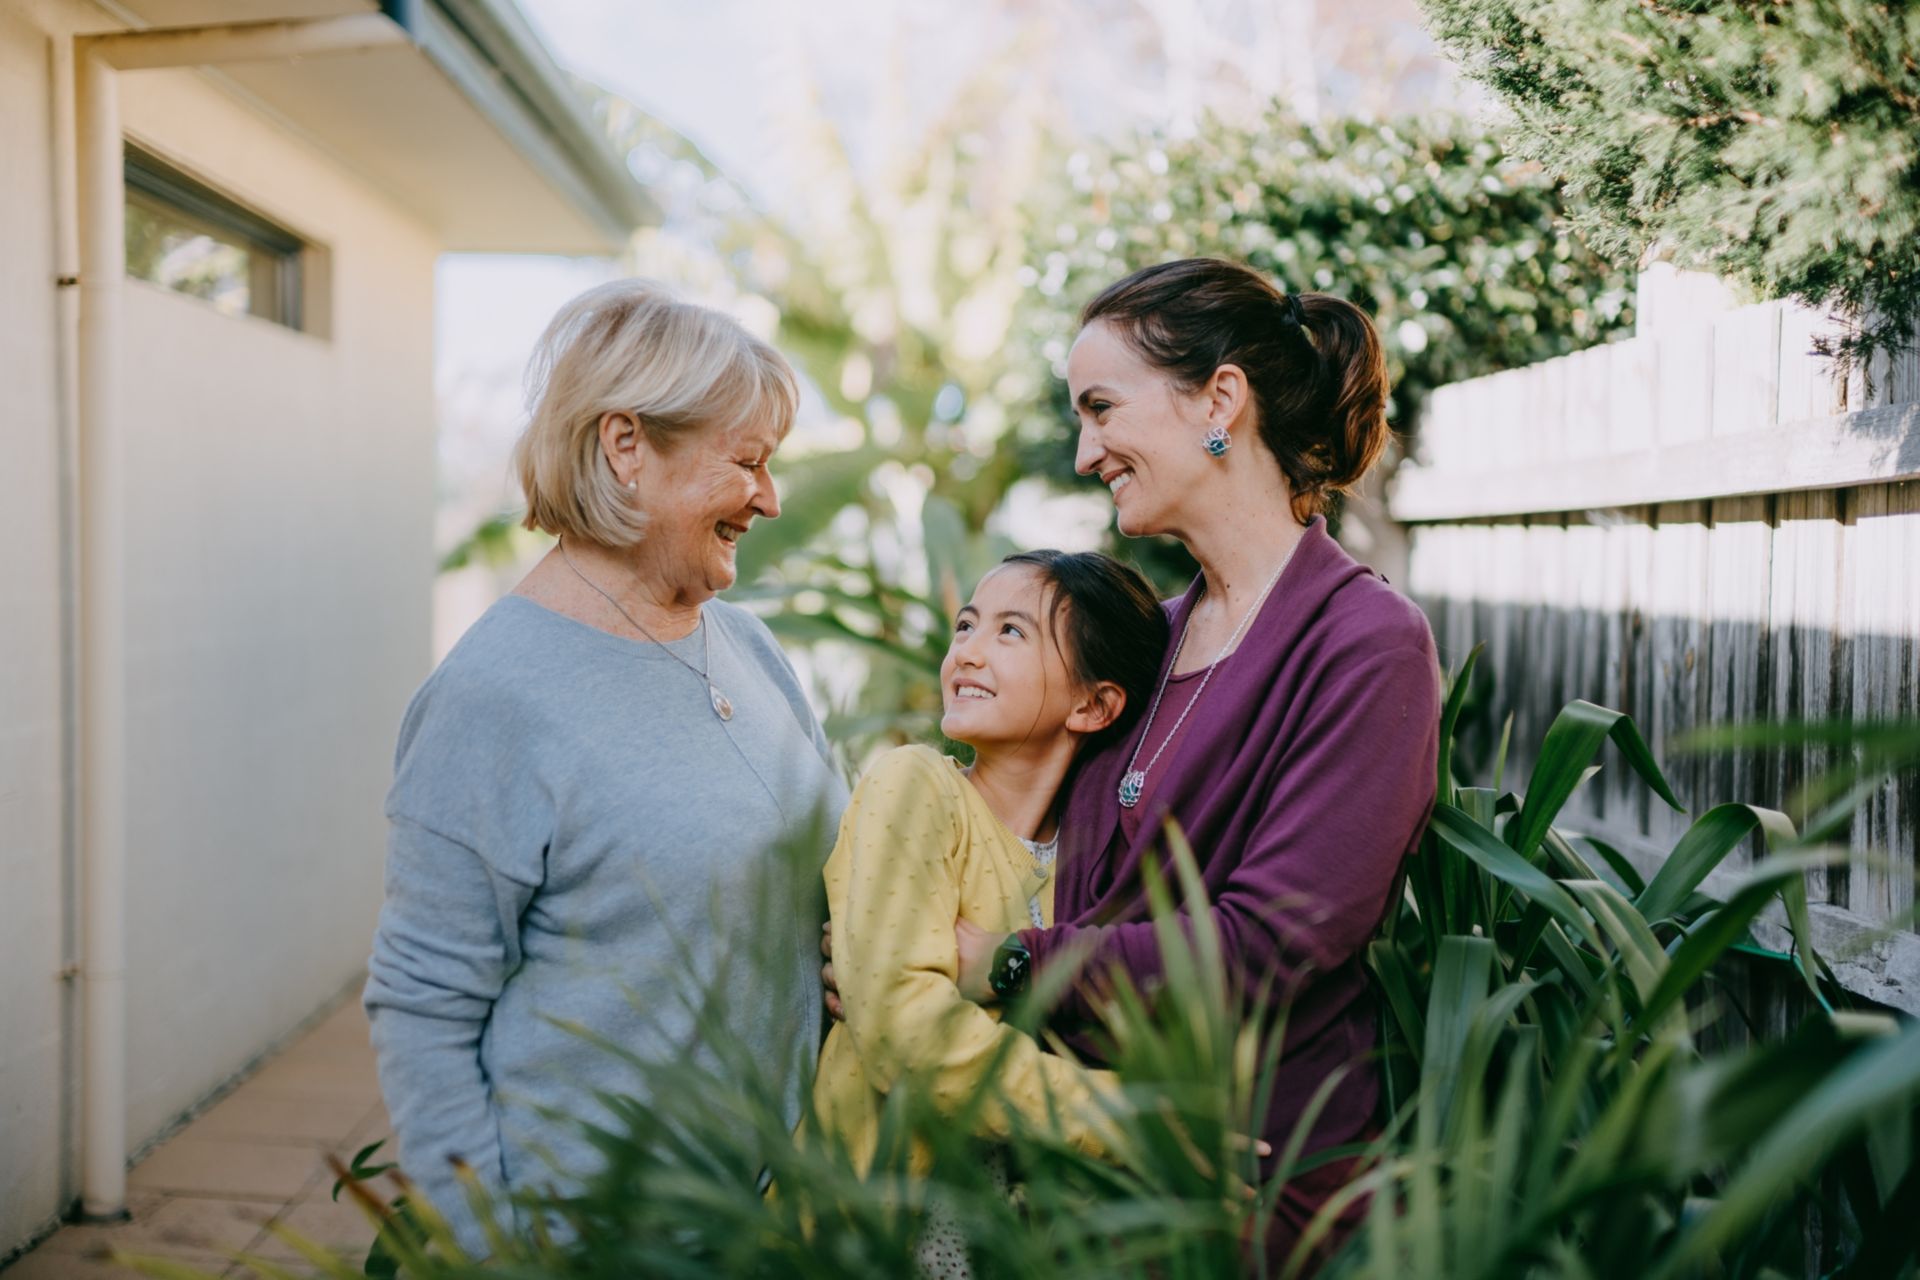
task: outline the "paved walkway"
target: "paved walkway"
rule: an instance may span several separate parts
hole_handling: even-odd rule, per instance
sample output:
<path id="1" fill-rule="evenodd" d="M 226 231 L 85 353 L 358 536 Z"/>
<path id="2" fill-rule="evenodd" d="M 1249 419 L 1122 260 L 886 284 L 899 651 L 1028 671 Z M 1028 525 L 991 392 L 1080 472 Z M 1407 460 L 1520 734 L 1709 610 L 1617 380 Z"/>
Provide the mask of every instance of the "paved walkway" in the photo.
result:
<path id="1" fill-rule="evenodd" d="M 267 1228 L 273 1223 L 328 1247 L 363 1255 L 374 1231 L 345 1195 L 338 1205 L 329 1200 L 333 1179 L 322 1160 L 329 1151 L 349 1160 L 356 1149 L 390 1134 L 378 1091 L 366 1021 L 356 1000 L 348 1000 L 232 1092 L 143 1159 L 129 1174 L 131 1223 L 109 1227 L 67 1226 L 1 1272 L 5 1280 L 131 1280 L 139 1274 L 104 1259 L 106 1249 L 178 1259 L 217 1275 L 252 1276 L 252 1270 L 232 1262 L 242 1252 L 284 1262 L 300 1256 Z"/>

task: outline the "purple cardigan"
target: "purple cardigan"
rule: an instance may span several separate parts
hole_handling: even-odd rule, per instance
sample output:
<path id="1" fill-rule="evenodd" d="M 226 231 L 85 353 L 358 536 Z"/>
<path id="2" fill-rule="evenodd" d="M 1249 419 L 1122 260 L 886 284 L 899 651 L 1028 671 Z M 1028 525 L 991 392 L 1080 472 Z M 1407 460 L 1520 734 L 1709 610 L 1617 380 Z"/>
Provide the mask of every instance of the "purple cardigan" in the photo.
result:
<path id="1" fill-rule="evenodd" d="M 1117 786 L 1142 727 L 1077 769 L 1063 820 L 1054 928 L 1021 932 L 1039 968 L 1084 954 L 1091 974 L 1119 966 L 1139 985 L 1154 984 L 1163 970 L 1139 872 L 1169 810 L 1193 845 L 1225 952 L 1251 991 L 1269 990 L 1275 1006 L 1292 999 L 1265 1136 L 1279 1151 L 1317 1089 L 1335 1069 L 1346 1069 L 1314 1127 L 1306 1152 L 1358 1139 L 1369 1130 L 1377 1103 L 1376 1006 L 1363 965 L 1365 947 L 1381 922 L 1404 858 L 1418 845 L 1436 790 L 1440 681 L 1431 631 L 1417 607 L 1347 555 L 1317 518 L 1234 655 L 1217 669 L 1153 792 L 1137 843 L 1120 835 Z M 1094 1016 L 1089 992 L 1076 987 L 1053 1014 L 1058 1029 L 1070 1032 Z M 1192 588 L 1168 605 L 1176 636 L 1196 600 Z"/>

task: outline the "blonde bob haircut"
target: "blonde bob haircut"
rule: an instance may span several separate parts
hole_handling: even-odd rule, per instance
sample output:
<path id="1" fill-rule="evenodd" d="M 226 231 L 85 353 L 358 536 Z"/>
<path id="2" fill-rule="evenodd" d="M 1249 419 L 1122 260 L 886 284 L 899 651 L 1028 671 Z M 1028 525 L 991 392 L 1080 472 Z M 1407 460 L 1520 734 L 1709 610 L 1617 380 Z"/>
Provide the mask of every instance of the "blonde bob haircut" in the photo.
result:
<path id="1" fill-rule="evenodd" d="M 799 403 L 796 377 L 783 357 L 727 315 L 680 300 L 658 283 L 631 278 L 595 287 L 572 300 L 553 318 L 537 345 L 526 375 L 529 421 L 514 450 L 514 464 L 527 500 L 525 527 L 621 549 L 641 542 L 646 526 L 645 495 L 624 490 L 602 452 L 599 422 L 610 412 L 633 414 L 652 449 L 666 453 L 705 432 L 733 426 L 771 424 L 781 438 L 791 426 Z"/>

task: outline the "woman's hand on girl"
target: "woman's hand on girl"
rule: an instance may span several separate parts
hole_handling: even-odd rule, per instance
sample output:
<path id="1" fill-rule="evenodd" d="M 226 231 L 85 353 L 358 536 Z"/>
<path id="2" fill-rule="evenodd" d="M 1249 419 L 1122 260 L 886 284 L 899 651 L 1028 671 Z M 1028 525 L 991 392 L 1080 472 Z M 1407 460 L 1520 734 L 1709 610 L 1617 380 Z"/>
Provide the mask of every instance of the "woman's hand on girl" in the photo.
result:
<path id="1" fill-rule="evenodd" d="M 995 1001 L 989 981 L 994 953 L 1009 934 L 986 931 L 964 919 L 958 919 L 954 926 L 959 963 L 958 985 L 963 995 L 976 1003 L 985 1004 Z M 831 921 L 823 923 L 820 950 L 826 961 L 820 971 L 824 1004 L 829 1015 L 836 1021 L 844 1021 L 844 1010 L 834 975 Z"/>
<path id="2" fill-rule="evenodd" d="M 974 1002 L 981 1004 L 991 1003 L 995 998 L 989 983 L 992 963 L 996 950 L 1010 934 L 1002 932 L 989 932 L 962 918 L 955 922 L 955 935 L 959 961 L 957 984 L 962 994 Z"/>

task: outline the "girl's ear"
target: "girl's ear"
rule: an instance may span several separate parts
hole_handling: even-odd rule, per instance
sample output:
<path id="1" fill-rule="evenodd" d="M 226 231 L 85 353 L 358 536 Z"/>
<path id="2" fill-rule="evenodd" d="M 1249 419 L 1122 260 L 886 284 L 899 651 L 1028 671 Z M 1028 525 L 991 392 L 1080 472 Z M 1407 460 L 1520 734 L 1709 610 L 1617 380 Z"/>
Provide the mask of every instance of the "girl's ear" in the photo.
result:
<path id="1" fill-rule="evenodd" d="M 1065 727 L 1071 732 L 1084 735 L 1100 732 L 1113 723 L 1126 707 L 1126 694 L 1116 682 L 1102 680 L 1080 694 L 1066 720 Z"/>

